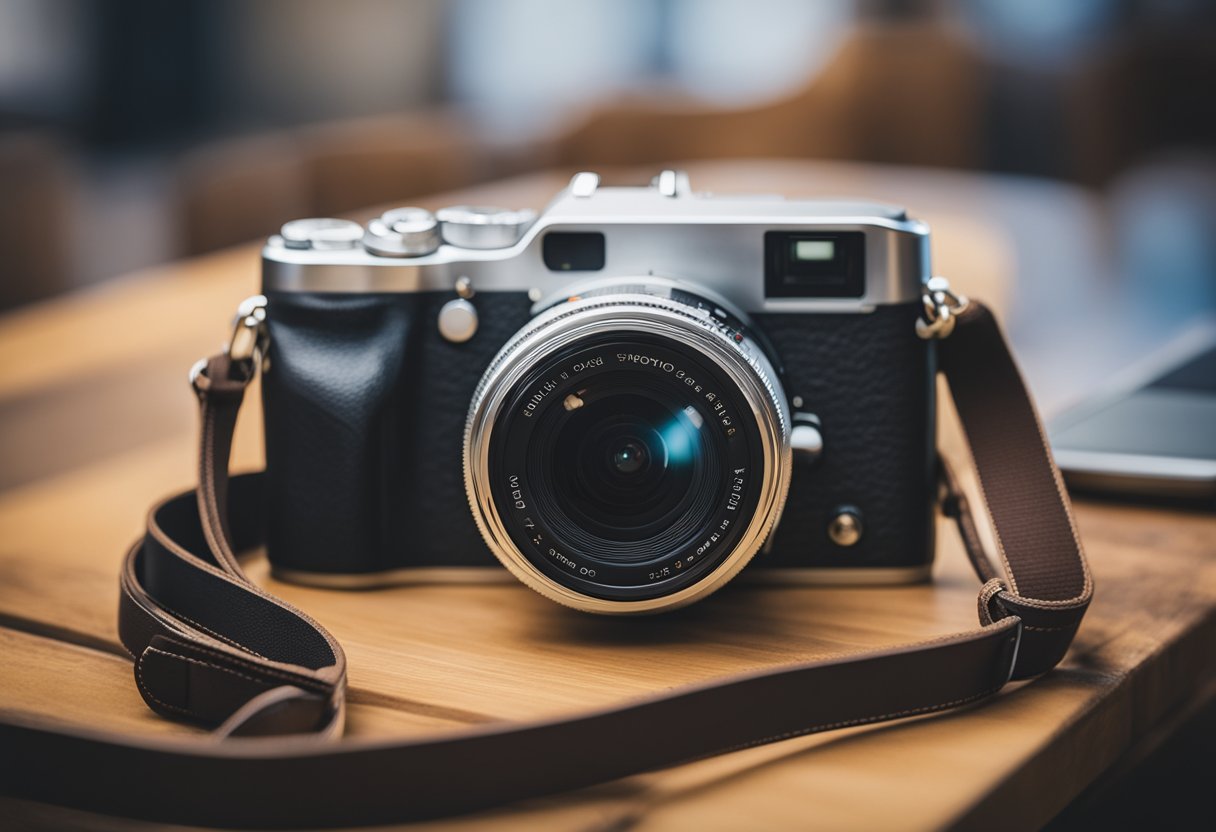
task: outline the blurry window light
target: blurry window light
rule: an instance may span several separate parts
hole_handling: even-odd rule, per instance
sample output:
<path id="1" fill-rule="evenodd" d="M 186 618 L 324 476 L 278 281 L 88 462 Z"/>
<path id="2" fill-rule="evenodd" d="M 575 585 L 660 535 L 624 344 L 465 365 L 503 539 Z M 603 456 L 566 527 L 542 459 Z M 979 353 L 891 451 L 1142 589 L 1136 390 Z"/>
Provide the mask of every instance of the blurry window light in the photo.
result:
<path id="1" fill-rule="evenodd" d="M 502 131 L 522 133 L 539 130 L 575 109 L 622 92 L 643 89 L 675 89 L 715 103 L 734 105 L 777 96 L 802 86 L 828 59 L 854 12 L 852 0 L 612 0 L 516 0 L 510 4 L 493 0 L 457 0 L 450 21 L 449 81 L 454 99 Z"/>
<path id="2" fill-rule="evenodd" d="M 682 88 L 706 100 L 727 104 L 751 103 L 758 99 L 777 97 L 801 87 L 829 61 L 853 17 L 854 3 L 849 0 L 674 0 L 671 21 L 670 56 L 672 74 Z"/>
<path id="3" fill-rule="evenodd" d="M 562 111 L 635 85 L 649 70 L 654 57 L 653 37 L 660 7 L 649 0 L 518 0 L 508 3 L 497 0 L 458 0 L 453 7 L 448 75 L 454 99 L 500 128 L 522 132 L 560 117 Z"/>
<path id="4" fill-rule="evenodd" d="M 56 118 L 71 115 L 88 91 L 87 71 L 90 54 L 87 28 L 91 21 L 73 0 L 4 0 L 0 5 L 0 105 L 10 111 L 38 117 Z"/>

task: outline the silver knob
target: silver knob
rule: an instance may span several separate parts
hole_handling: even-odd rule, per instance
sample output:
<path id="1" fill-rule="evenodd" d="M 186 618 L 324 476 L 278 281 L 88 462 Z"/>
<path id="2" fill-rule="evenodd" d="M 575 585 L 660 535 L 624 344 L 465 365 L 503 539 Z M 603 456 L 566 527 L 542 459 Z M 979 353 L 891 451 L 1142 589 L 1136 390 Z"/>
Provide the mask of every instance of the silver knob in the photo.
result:
<path id="1" fill-rule="evenodd" d="M 451 245 L 474 249 L 493 249 L 509 247 L 515 244 L 536 218 L 536 212 L 529 210 L 516 210 L 488 207 L 464 206 L 454 206 L 439 210 L 436 215 L 441 224 L 443 240 Z"/>
<path id="2" fill-rule="evenodd" d="M 475 307 L 470 301 L 463 299 L 453 299 L 444 304 L 439 313 L 438 320 L 438 328 L 443 338 L 450 342 L 461 343 L 468 341 L 475 335 L 478 327 L 478 315 Z"/>
<path id="3" fill-rule="evenodd" d="M 363 228 L 357 223 L 348 220 L 329 218 L 311 218 L 292 221 L 282 226 L 280 234 L 286 247 L 296 249 L 337 250 L 354 248 L 363 236 Z"/>
<path id="4" fill-rule="evenodd" d="M 823 452 L 823 440 L 818 417 L 813 414 L 803 413 L 795 413 L 792 418 L 793 427 L 790 433 L 790 443 L 794 461 L 800 464 L 815 462 Z"/>
<path id="5" fill-rule="evenodd" d="M 438 249 L 441 241 L 438 222 L 431 212 L 421 208 L 408 207 L 390 210 L 380 217 L 369 222 L 363 241 L 365 248 L 375 254 L 397 257 L 410 257 L 431 254 Z"/>

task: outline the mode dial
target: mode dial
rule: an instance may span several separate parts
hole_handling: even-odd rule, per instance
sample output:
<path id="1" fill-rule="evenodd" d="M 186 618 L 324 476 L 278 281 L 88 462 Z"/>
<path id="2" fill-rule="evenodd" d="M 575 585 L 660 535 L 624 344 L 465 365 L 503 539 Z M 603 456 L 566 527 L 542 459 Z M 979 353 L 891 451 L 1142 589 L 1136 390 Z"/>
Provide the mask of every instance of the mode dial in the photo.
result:
<path id="1" fill-rule="evenodd" d="M 369 222 L 363 241 L 365 248 L 372 253 L 393 257 L 412 257 L 430 254 L 438 250 L 441 240 L 438 221 L 430 211 L 414 207 L 404 207 L 388 211 L 381 216 Z"/>

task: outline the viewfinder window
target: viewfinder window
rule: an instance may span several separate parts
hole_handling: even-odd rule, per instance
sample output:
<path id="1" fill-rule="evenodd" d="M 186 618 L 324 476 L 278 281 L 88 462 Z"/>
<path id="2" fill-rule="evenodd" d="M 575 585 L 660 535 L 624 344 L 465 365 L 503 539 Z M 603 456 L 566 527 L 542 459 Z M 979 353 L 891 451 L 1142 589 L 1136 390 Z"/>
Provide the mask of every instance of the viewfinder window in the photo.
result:
<path id="1" fill-rule="evenodd" d="M 793 259 L 800 261 L 829 261 L 835 258 L 836 243 L 831 240 L 796 240 L 793 244 Z"/>
<path id="2" fill-rule="evenodd" d="M 542 243 L 542 254 L 545 265 L 552 271 L 601 271 L 605 265 L 605 236 L 598 232 L 549 232 L 544 237 Z"/>
<path id="3" fill-rule="evenodd" d="M 766 296 L 773 298 L 845 298 L 862 297 L 865 292 L 865 233 L 858 231 L 770 231 L 765 234 L 765 278 Z"/>

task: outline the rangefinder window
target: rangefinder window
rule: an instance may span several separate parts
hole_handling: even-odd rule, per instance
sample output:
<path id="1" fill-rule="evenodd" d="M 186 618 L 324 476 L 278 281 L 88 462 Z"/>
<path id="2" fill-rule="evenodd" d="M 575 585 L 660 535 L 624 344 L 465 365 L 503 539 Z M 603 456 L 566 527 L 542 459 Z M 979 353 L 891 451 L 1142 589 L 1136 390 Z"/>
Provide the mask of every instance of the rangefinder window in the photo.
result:
<path id="1" fill-rule="evenodd" d="M 864 232 L 800 232 L 768 231 L 765 236 L 765 274 L 766 296 L 773 298 L 827 298 L 862 297 L 865 292 Z"/>
<path id="2" fill-rule="evenodd" d="M 598 271 L 603 269 L 605 264 L 605 239 L 603 233 L 593 232 L 550 232 L 543 238 L 543 260 L 547 268 L 553 271 Z"/>

